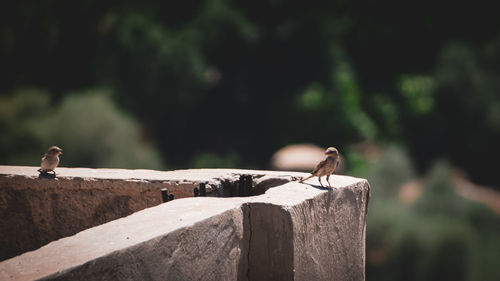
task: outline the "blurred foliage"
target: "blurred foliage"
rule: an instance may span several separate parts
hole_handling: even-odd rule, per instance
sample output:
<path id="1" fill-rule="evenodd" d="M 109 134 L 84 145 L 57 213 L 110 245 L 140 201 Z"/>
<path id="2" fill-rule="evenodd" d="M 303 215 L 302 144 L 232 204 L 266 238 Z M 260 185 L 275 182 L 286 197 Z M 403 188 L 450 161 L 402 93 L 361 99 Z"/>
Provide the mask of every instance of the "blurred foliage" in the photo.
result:
<path id="1" fill-rule="evenodd" d="M 468 5 L 453 3 L 454 12 L 449 14 L 449 4 L 426 1 L 418 4 L 405 4 L 395 1 L 357 3 L 342 1 L 258 1 L 190 0 L 179 2 L 159 1 L 81 2 L 27 0 L 10 2 L 11 8 L 0 10 L 0 92 L 10 93 L 29 84 L 48 92 L 51 102 L 59 102 L 69 93 L 91 88 L 109 88 L 113 94 L 110 98 L 141 124 L 145 134 L 156 142 L 162 158 L 176 168 L 186 168 L 200 154 L 226 155 L 237 152 L 242 166 L 266 167 L 272 152 L 290 143 L 314 143 L 324 146 L 334 145 L 343 148 L 358 141 L 393 142 L 404 144 L 414 160 L 417 172 L 422 173 L 437 159 L 445 158 L 469 172 L 475 181 L 497 185 L 494 176 L 494 155 L 500 155 L 500 85 L 497 78 L 500 72 L 500 29 L 493 9 L 486 5 L 476 10 Z M 2 163 L 8 160 L 13 155 L 2 155 Z"/>
<path id="2" fill-rule="evenodd" d="M 199 154 L 194 158 L 190 167 L 195 168 L 239 168 L 239 163 L 240 161 L 238 155 L 234 153 L 230 153 L 222 156 L 209 152 Z"/>
<path id="3" fill-rule="evenodd" d="M 492 67 L 491 61 L 500 60 L 500 46 L 496 46 L 496 57 L 486 53 L 479 48 L 462 43 L 453 43 L 445 46 L 438 57 L 438 61 L 433 78 L 417 78 L 420 82 L 420 94 L 412 94 L 423 99 L 422 103 L 413 102 L 413 107 L 422 106 L 421 110 L 414 111 L 403 118 L 407 124 L 405 133 L 408 143 L 418 167 L 423 168 L 436 159 L 436 155 L 445 156 L 455 164 L 468 171 L 475 181 L 491 184 L 498 188 L 495 172 L 496 155 L 500 155 L 500 148 L 497 144 L 500 140 L 500 123 L 497 112 L 500 104 L 500 85 L 498 78 L 500 70 Z M 412 115 L 432 105 L 433 110 L 424 110 L 427 114 Z"/>
<path id="4" fill-rule="evenodd" d="M 4 164 L 25 165 L 38 165 L 42 155 L 40 153 L 46 151 L 48 147 L 44 147 L 43 138 L 40 134 L 39 129 L 39 121 L 49 113 L 50 97 L 46 92 L 31 88 L 22 88 L 6 96 L 0 96 L 0 158 Z"/>
<path id="5" fill-rule="evenodd" d="M 39 165 L 41 157 L 48 147 L 52 145 L 57 145 L 63 148 L 64 153 L 61 157 L 61 166 L 80 167 L 151 168 L 160 169 L 164 167 L 156 149 L 145 141 L 141 135 L 137 122 L 120 111 L 112 101 L 106 91 L 92 91 L 69 94 L 57 105 L 51 105 L 49 95 L 44 92 L 29 89 L 17 91 L 8 97 L 3 97 L 0 101 L 0 121 L 2 125 L 2 144 L 0 151 L 1 155 L 5 156 L 5 164 L 30 165 Z"/>
<path id="6" fill-rule="evenodd" d="M 373 186 L 382 186 L 383 188 L 373 190 L 374 196 L 378 196 L 375 192 L 388 193 L 383 195 L 387 196 L 391 195 L 396 196 L 400 186 L 405 183 L 415 178 L 415 173 L 410 159 L 404 149 L 398 146 L 389 146 L 377 161 L 377 165 L 372 164 L 371 169 L 369 169 L 363 174 L 359 175 L 367 178 Z"/>
<path id="7" fill-rule="evenodd" d="M 431 77 L 422 76 L 418 75 L 405 75 L 400 78 L 400 90 L 407 102 L 407 106 L 409 107 L 412 113 L 418 116 L 429 114 L 432 110 L 434 106 L 434 98 L 432 97 L 433 91 L 433 81 Z"/>
<path id="8" fill-rule="evenodd" d="M 373 188 L 367 223 L 367 275 L 370 279 L 378 280 L 497 280 L 500 276 L 500 269 L 494 265 L 500 252 L 500 218 L 484 205 L 467 200 L 457 195 L 451 179 L 451 168 L 447 162 L 439 161 L 430 169 L 424 181 L 423 192 L 413 204 L 404 204 L 397 196 L 402 184 L 413 179 L 414 171 L 409 163 L 408 153 L 394 146 L 385 152 L 366 174 Z"/>

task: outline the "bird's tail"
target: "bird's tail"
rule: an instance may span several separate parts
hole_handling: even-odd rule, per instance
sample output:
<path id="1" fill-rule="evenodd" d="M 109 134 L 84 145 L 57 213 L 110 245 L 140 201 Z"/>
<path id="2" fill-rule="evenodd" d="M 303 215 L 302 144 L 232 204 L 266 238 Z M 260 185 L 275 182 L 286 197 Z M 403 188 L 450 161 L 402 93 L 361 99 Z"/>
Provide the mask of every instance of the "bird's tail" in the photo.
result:
<path id="1" fill-rule="evenodd" d="M 313 175 L 311 175 L 307 177 L 302 179 L 299 181 L 300 183 L 304 182 L 304 181 L 309 179 L 315 176 Z"/>

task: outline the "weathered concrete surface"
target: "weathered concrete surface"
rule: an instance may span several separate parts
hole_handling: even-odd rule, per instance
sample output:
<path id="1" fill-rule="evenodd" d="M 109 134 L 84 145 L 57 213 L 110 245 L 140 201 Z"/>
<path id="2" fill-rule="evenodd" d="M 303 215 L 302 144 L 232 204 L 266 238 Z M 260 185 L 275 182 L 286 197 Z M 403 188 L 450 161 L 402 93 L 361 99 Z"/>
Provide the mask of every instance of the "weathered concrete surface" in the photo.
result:
<path id="1" fill-rule="evenodd" d="M 293 268 L 294 254 L 293 237 L 294 233 L 292 228 L 293 224 L 290 214 L 281 206 L 268 203 L 253 202 L 246 205 L 246 213 L 249 224 L 249 246 L 248 273 L 246 277 L 250 280 L 293 280 L 294 274 Z"/>
<path id="2" fill-rule="evenodd" d="M 365 222 L 369 185 L 365 180 L 342 176 L 334 176 L 330 179 L 336 190 L 319 189 L 317 179 L 311 179 L 308 184 L 292 182 L 267 190 L 265 194 L 252 197 L 218 198 L 188 198 L 177 200 L 146 209 L 129 216 L 83 231 L 73 236 L 54 241 L 36 251 L 27 253 L 0 263 L 0 280 L 249 280 L 364 280 L 365 246 Z"/>
<path id="3" fill-rule="evenodd" d="M 317 179 L 309 181 L 317 185 L 313 186 L 292 182 L 276 188 L 270 189 L 263 195 L 253 198 L 250 204 L 250 220 L 251 230 L 250 245 L 249 276 L 250 280 L 365 280 L 365 222 L 370 188 L 367 181 L 350 177 L 332 176 L 331 181 L 336 188 L 332 190 L 319 188 Z"/>
<path id="4" fill-rule="evenodd" d="M 168 171 L 110 169 L 56 168 L 57 175 L 55 179 L 38 178 L 38 167 L 0 166 L 0 238 L 0 261 L 39 247 L 57 239 L 72 235 L 82 230 L 129 215 L 137 211 L 162 203 L 160 189 L 167 188 L 176 199 L 193 196 L 193 188 L 203 182 L 208 182 L 213 188 L 212 196 L 216 196 L 219 190 L 228 196 L 236 193 L 234 184 L 241 174 L 249 174 L 255 179 L 255 191 L 262 194 L 267 188 L 288 182 L 297 178 L 302 174 L 266 171 L 207 169 Z"/>
<path id="5" fill-rule="evenodd" d="M 35 280 L 41 278 L 52 280 L 223 280 L 218 278 L 223 276 L 228 280 L 237 280 L 238 265 L 242 257 L 243 217 L 237 201 L 214 198 L 193 198 L 177 200 L 138 212 L 130 216 L 80 232 L 74 236 L 55 241 L 37 250 L 0 263 L 0 280 Z"/>
<path id="6" fill-rule="evenodd" d="M 319 195 L 313 200 L 308 200 L 292 207 L 290 214 L 293 222 L 294 256 L 295 280 L 364 280 L 365 250 L 365 217 L 367 208 L 368 192 L 361 183 L 344 188 L 341 192 L 336 190 Z"/>

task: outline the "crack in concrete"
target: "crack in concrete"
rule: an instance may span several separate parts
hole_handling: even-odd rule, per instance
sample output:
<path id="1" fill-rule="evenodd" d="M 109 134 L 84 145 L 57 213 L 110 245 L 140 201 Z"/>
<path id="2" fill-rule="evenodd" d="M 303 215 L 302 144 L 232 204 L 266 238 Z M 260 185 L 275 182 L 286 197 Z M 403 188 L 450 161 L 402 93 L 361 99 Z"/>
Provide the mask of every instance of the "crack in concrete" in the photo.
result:
<path id="1" fill-rule="evenodd" d="M 252 237 L 252 232 L 251 213 L 251 203 L 247 204 L 246 203 L 246 208 L 248 208 L 248 241 L 247 260 L 247 270 L 246 274 L 247 280 L 250 280 L 250 270 L 251 266 L 250 261 L 250 256 Z"/>

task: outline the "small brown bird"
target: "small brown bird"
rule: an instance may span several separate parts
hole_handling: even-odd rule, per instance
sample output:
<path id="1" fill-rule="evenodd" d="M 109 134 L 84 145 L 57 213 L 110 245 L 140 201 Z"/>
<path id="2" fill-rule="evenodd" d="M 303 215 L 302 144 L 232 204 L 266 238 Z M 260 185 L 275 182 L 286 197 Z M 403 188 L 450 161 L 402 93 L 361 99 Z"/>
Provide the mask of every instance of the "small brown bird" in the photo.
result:
<path id="1" fill-rule="evenodd" d="M 329 177 L 335 170 L 339 164 L 340 160 L 340 157 L 337 149 L 333 147 L 329 147 L 324 153 L 327 155 L 326 159 L 320 162 L 311 173 L 311 175 L 299 181 L 301 183 L 310 178 L 317 176 L 319 179 L 320 185 L 323 187 L 321 180 L 321 176 L 325 176 L 329 186 L 332 187 L 329 181 Z"/>
<path id="2" fill-rule="evenodd" d="M 51 146 L 45 154 L 43 158 L 41 160 L 41 168 L 37 170 L 41 173 L 45 173 L 46 174 L 49 172 L 53 172 L 54 176 L 55 174 L 55 169 L 59 163 L 59 155 L 62 154 L 62 149 L 56 146 Z"/>

